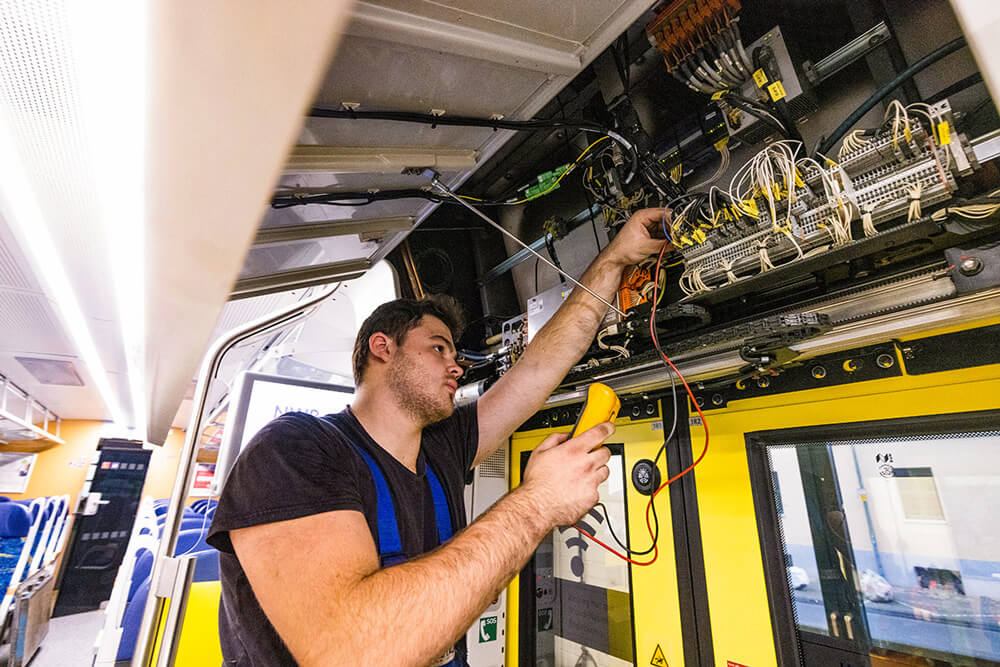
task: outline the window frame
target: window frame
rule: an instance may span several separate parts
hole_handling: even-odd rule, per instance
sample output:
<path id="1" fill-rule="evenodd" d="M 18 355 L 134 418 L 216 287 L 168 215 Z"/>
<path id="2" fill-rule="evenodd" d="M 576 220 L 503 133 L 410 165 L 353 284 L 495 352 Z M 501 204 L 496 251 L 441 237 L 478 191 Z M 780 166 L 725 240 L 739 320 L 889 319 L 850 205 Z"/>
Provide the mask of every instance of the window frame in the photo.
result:
<path id="1" fill-rule="evenodd" d="M 796 667 L 801 664 L 798 634 L 791 594 L 788 584 L 784 549 L 767 452 L 768 447 L 778 445 L 835 444 L 851 441 L 892 440 L 954 434 L 975 434 L 1000 430 L 1000 409 L 853 422 L 848 422 L 747 432 L 744 436 L 757 528 L 764 568 L 766 593 L 771 617 L 776 659 L 779 667 Z"/>

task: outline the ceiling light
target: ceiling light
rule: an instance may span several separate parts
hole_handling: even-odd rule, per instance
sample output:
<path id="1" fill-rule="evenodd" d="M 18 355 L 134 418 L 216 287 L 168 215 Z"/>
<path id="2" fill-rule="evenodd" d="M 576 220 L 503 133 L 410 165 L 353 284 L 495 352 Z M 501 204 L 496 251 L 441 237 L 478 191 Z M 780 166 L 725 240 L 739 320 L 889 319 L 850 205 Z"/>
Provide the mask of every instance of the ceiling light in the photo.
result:
<path id="1" fill-rule="evenodd" d="M 106 0 L 99 3 L 69 3 L 70 22 L 80 94 L 81 110 L 89 140 L 101 220 L 110 255 L 108 263 L 114 289 L 127 368 L 132 410 L 130 426 L 145 439 L 146 425 L 145 355 L 145 169 L 147 53 L 148 33 L 146 3 L 133 0 Z"/>
<path id="2" fill-rule="evenodd" d="M 0 30 L 0 204 L 25 253 L 31 258 L 36 273 L 114 421 L 122 426 L 144 426 L 143 346 L 144 324 L 144 155 L 147 33 L 145 24 L 147 3 L 117 0 L 94 3 L 23 0 L 3 4 Z M 103 304 L 112 300 L 116 301 L 133 405 L 131 416 L 124 408 L 107 372 L 99 351 L 94 338 L 93 323 L 111 318 Z M 117 349 L 103 350 L 117 356 Z"/>

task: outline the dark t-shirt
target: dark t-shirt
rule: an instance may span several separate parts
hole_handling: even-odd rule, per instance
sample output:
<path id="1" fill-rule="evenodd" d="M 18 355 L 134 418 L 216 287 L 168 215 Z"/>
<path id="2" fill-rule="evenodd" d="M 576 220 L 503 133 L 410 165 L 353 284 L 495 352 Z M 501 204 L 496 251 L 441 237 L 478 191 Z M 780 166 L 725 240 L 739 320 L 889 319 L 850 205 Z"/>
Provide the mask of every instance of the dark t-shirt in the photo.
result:
<path id="1" fill-rule="evenodd" d="M 408 560 L 439 546 L 437 527 L 425 470 L 428 459 L 445 489 L 455 531 L 466 525 L 463 488 L 477 450 L 478 430 L 476 404 L 459 407 L 451 417 L 424 429 L 415 474 L 375 443 L 349 409 L 322 419 L 302 413 L 289 413 L 271 421 L 254 436 L 237 460 L 223 490 L 206 542 L 220 551 L 222 594 L 219 616 L 219 629 L 225 665 L 255 666 L 296 665 L 294 658 L 262 611 L 232 546 L 228 531 L 337 510 L 355 510 L 363 512 L 377 546 L 378 540 L 376 492 L 369 468 L 345 437 L 369 453 L 378 463 L 392 492 L 402 546 Z"/>

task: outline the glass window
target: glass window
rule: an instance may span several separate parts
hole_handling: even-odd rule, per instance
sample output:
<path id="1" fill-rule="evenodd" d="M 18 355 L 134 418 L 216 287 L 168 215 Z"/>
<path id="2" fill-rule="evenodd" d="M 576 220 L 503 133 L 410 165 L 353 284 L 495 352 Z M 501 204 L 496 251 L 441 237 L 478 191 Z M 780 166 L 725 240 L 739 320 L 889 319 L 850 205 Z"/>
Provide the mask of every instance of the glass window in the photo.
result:
<path id="1" fill-rule="evenodd" d="M 809 643 L 809 635 L 822 635 L 824 651 L 835 645 L 877 658 L 917 657 L 936 665 L 1000 665 L 1000 530 L 995 519 L 1000 513 L 1000 433 L 956 434 L 934 436 L 766 446 L 772 481 L 778 525 L 786 561 L 789 590 L 802 643 Z"/>

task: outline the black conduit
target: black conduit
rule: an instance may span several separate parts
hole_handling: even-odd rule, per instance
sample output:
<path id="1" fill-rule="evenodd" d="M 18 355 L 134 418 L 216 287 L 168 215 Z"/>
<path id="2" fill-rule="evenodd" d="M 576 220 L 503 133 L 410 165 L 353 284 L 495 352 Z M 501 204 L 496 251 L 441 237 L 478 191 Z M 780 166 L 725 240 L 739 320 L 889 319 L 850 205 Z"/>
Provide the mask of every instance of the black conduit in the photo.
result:
<path id="1" fill-rule="evenodd" d="M 816 153 L 825 154 L 867 113 L 903 83 L 931 65 L 966 45 L 965 37 L 958 37 L 918 60 L 879 89 L 856 110 L 827 138 L 822 141 L 818 147 Z"/>

